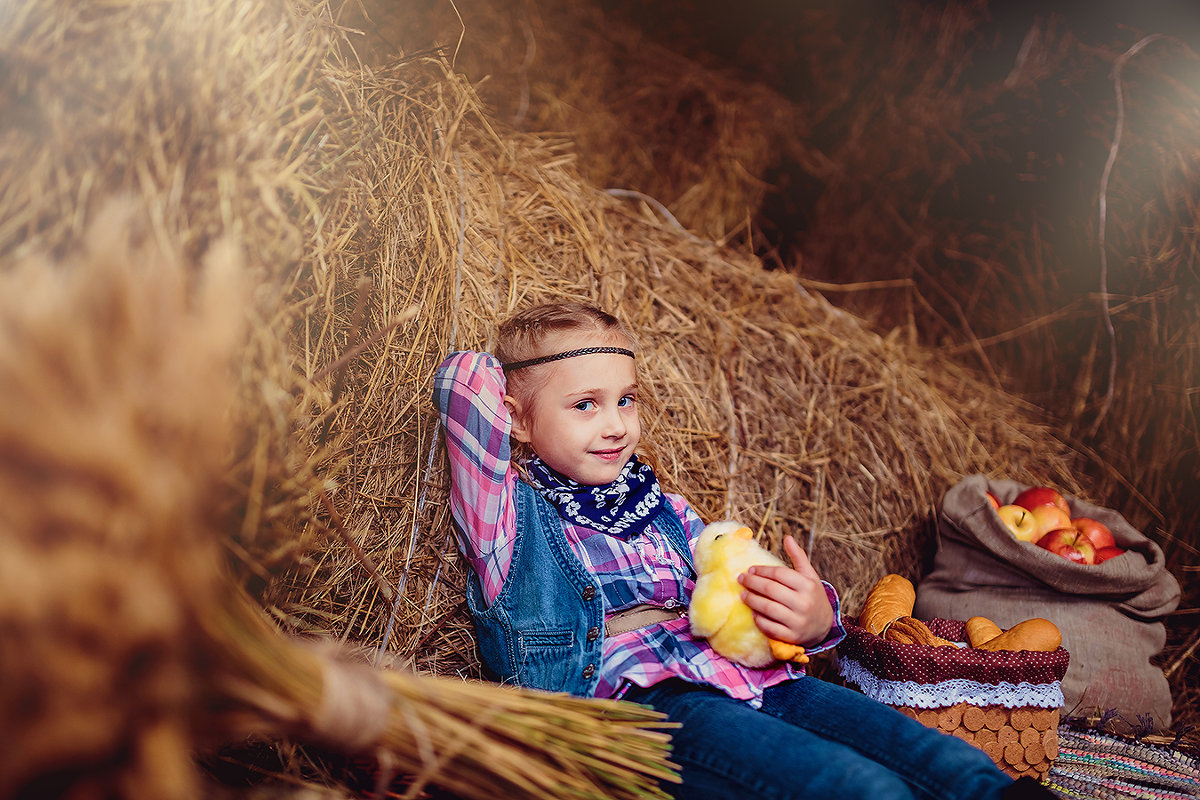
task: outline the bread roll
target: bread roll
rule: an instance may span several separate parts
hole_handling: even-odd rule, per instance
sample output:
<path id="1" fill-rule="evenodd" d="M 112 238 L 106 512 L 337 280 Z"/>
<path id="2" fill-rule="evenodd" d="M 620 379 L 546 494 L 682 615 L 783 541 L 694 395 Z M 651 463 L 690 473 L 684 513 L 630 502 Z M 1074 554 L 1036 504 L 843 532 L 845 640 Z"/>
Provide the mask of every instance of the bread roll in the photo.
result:
<path id="1" fill-rule="evenodd" d="M 909 616 L 898 617 L 885 628 L 884 638 L 890 641 L 935 646 L 955 646 L 953 642 L 934 635 L 922 621 Z"/>
<path id="2" fill-rule="evenodd" d="M 1001 628 L 988 618 L 980 616 L 975 616 L 967 620 L 966 625 L 967 640 L 971 647 L 977 648 L 988 641 L 998 636 L 1003 632 Z"/>
<path id="3" fill-rule="evenodd" d="M 1043 618 L 1032 618 L 1019 623 L 998 636 L 978 646 L 978 649 L 993 651 L 1005 650 L 1014 651 L 1054 651 L 1061 645 L 1061 633 L 1055 624 Z"/>
<path id="4" fill-rule="evenodd" d="M 915 590 L 911 582 L 898 574 L 889 574 L 879 579 L 869 593 L 859 618 L 859 625 L 873 634 L 880 634 L 888 624 L 902 616 L 911 616 L 915 602 Z"/>

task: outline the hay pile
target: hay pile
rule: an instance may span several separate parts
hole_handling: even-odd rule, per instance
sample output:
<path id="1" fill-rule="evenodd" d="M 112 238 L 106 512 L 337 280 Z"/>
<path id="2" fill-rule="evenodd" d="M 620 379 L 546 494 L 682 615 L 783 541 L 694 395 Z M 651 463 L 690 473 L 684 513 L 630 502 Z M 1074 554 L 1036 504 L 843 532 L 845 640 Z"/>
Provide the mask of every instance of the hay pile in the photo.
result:
<path id="1" fill-rule="evenodd" d="M 420 310 L 413 324 L 362 350 L 339 384 L 332 430 L 343 434 L 349 448 L 329 458 L 341 468 L 332 500 L 363 556 L 337 544 L 294 571 L 276 605 L 290 620 L 411 655 L 422 668 L 476 669 L 462 606 L 462 565 L 453 556 L 434 416 L 425 395 L 432 369 L 451 348 L 486 347 L 493 323 L 527 304 L 558 297 L 590 299 L 621 314 L 642 336 L 642 378 L 650 396 L 647 438 L 670 488 L 683 492 L 706 518 L 735 515 L 758 527 L 775 546 L 785 533 L 798 534 L 852 607 L 885 568 L 917 573 L 930 515 L 944 490 L 964 474 L 979 471 L 1049 481 L 1077 491 L 1076 462 L 1028 408 L 894 336 L 884 337 L 807 291 L 790 274 L 765 272 L 757 259 L 680 231 L 653 208 L 613 197 L 582 180 L 562 143 L 498 131 L 460 79 L 447 76 L 417 89 L 417 60 L 370 58 L 373 62 L 361 110 L 377 133 L 377 151 L 362 151 L 374 184 L 360 199 L 377 249 L 362 258 L 374 289 L 364 304 L 361 340 L 415 304 Z M 304 363 L 330 364 L 342 353 L 312 336 Z M 339 290 L 320 289 L 321 296 L 357 291 L 343 278 Z M 333 327 L 312 311 L 306 329 Z"/>
<path id="2" fill-rule="evenodd" d="M 1101 503 L 1116 508 L 1162 545 L 1185 588 L 1200 551 L 1200 499 L 1190 490 L 1200 457 L 1196 307 L 1194 154 L 1200 112 L 1195 53 L 1172 36 L 1146 39 L 1135 29 L 1092 30 L 1101 42 L 1082 42 L 1060 17 L 1031 14 L 1026 27 L 999 28 L 994 18 L 1018 17 L 1019 11 L 985 3 L 907 4 L 863 16 L 856 4 L 778 13 L 770 19 L 795 26 L 744 44 L 760 77 L 790 79 L 787 98 L 728 81 L 727 72 L 678 55 L 706 56 L 696 44 L 703 24 L 632 3 L 605 4 L 605 14 L 580 4 L 546 1 L 505 5 L 502 12 L 457 2 L 461 18 L 439 3 L 416 7 L 404 26 L 376 13 L 380 39 L 446 47 L 500 117 L 534 130 L 544 120 L 578 143 L 580 171 L 603 186 L 613 162 L 629 168 L 622 181 L 657 198 L 688 224 L 674 186 L 692 178 L 708 195 L 740 198 L 752 220 L 723 239 L 785 265 L 811 287 L 885 330 L 894 328 L 1046 409 L 1056 434 L 1090 456 L 1077 477 Z M 793 182 L 789 196 L 745 193 L 728 173 L 695 170 L 706 162 L 688 125 L 678 136 L 691 164 L 644 163 L 628 155 L 654 151 L 675 118 L 660 111 L 685 104 L 694 81 L 714 88 L 709 104 L 741 122 L 726 147 L 769 154 L 741 161 L 759 179 Z M 1182 719 L 1195 704 L 1195 603 L 1186 601 L 1174 623 L 1167 661 Z M 1106 208 L 1105 265 L 1101 264 L 1099 202 Z M 658 87 L 667 93 L 654 104 L 639 101 Z M 1119 131 L 1116 76 L 1124 111 Z"/>
<path id="3" fill-rule="evenodd" d="M 1059 17 L 1037 16 L 1028 29 L 1000 31 L 984 3 L 908 4 L 862 17 L 854 7 L 777 14 L 772 20 L 794 26 L 760 40 L 753 62 L 758 74 L 790 85 L 786 96 L 707 64 L 695 41 L 704 26 L 676 17 L 670 35 L 653 38 L 645 31 L 665 27 L 666 14 L 641 29 L 630 23 L 656 13 L 636 3 L 616 4 L 603 12 L 591 5 L 544 0 L 535 4 L 419 3 L 400 20 L 370 6 L 369 36 L 415 48 L 442 45 L 501 117 L 528 130 L 559 130 L 576 144 L 582 173 L 598 186 L 627 185 L 656 199 L 693 230 L 721 242 L 743 242 L 774 263 L 776 258 L 849 309 L 886 329 L 897 326 L 1050 411 L 1064 439 L 1097 453 L 1087 480 L 1096 494 L 1161 539 L 1168 552 L 1185 563 L 1200 507 L 1178 483 L 1193 473 L 1200 449 L 1192 387 L 1197 373 L 1189 338 L 1175 332 L 1194 329 L 1190 173 L 1200 103 L 1192 81 L 1197 55 L 1177 39 L 1114 28 L 1103 44 L 1081 42 Z M 716 227 L 692 215 L 682 185 L 711 197 L 736 198 L 737 211 Z M 1098 202 L 1105 199 L 1107 275 L 1102 279 Z M 790 175 L 803 184 L 784 199 L 766 181 Z M 1119 135 L 1113 69 L 1119 65 L 1124 109 Z M 665 150 L 673 142 L 675 157 L 642 158 Z M 722 158 L 742 171 L 709 168 Z M 1108 156 L 1114 167 L 1101 186 Z"/>

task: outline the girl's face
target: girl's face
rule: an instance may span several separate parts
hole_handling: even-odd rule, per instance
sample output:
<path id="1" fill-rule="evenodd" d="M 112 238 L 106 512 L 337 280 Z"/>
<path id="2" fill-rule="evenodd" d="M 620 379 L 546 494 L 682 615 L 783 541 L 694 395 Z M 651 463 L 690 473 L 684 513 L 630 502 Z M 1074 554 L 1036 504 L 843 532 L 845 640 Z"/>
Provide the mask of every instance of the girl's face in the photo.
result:
<path id="1" fill-rule="evenodd" d="M 512 435 L 517 441 L 529 443 L 533 450 L 550 468 L 584 485 L 604 485 L 615 480 L 634 453 L 640 439 L 635 360 L 621 354 L 595 353 L 527 368 L 541 373 L 530 377 L 531 390 L 521 401 L 510 396 L 505 398 L 513 417 Z M 559 336 L 545 352 L 552 353 L 593 346 L 615 344 L 611 341 L 598 341 L 595 332 Z M 625 342 L 616 342 L 617 346 L 628 347 Z"/>

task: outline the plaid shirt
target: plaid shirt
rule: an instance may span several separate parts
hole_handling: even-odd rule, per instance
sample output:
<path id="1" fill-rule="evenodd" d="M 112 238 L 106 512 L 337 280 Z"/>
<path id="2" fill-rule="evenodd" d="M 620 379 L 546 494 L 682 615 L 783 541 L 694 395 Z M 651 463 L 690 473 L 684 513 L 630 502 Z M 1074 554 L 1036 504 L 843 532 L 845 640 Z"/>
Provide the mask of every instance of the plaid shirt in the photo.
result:
<path id="1" fill-rule="evenodd" d="M 451 473 L 450 507 L 457 525 L 458 546 L 479 578 L 487 602 L 492 602 L 501 590 L 512 561 L 517 533 L 515 496 L 517 473 L 511 463 L 510 416 L 503 402 L 505 379 L 497 359 L 485 353 L 457 352 L 446 359 L 435 376 L 434 397 L 443 423 Z M 756 670 L 741 666 L 714 652 L 706 640 L 693 637 L 686 617 L 605 638 L 597 697 L 619 697 L 631 683 L 644 688 L 673 677 L 718 688 L 727 694 L 757 707 L 767 687 L 803 675 L 803 669 L 788 662 Z M 599 578 L 611 613 L 640 603 L 669 607 L 688 602 L 694 585 L 685 562 L 653 524 L 626 541 L 564 520 L 563 527 L 569 546 L 586 568 Z M 666 497 L 693 543 L 705 525 L 682 497 L 668 493 Z M 831 649 L 845 636 L 836 591 L 825 583 L 836 621 L 826 640 L 809 652 Z"/>

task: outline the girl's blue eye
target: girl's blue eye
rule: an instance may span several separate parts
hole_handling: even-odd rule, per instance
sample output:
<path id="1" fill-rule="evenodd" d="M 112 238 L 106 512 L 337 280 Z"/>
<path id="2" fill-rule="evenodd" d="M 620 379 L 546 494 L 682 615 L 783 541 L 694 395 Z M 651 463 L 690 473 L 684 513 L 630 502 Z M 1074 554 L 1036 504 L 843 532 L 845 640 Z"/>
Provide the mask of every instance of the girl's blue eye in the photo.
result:
<path id="1" fill-rule="evenodd" d="M 581 411 L 589 411 L 595 405 L 593 401 L 589 400 L 585 400 L 579 402 L 575 404 L 574 409 Z"/>
<path id="2" fill-rule="evenodd" d="M 633 395 L 626 395 L 621 398 L 618 402 L 618 407 L 627 407 L 633 405 L 636 399 Z"/>

